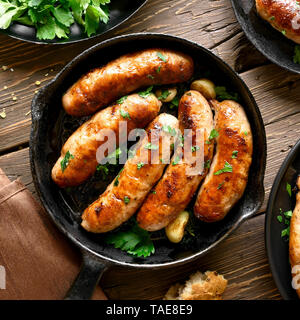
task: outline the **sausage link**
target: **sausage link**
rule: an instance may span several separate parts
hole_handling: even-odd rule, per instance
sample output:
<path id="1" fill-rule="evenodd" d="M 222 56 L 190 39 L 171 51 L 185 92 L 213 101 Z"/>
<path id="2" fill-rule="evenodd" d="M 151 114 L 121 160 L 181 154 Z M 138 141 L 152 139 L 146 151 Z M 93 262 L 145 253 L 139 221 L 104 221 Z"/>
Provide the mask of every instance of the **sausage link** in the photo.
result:
<path id="1" fill-rule="evenodd" d="M 82 116 L 91 114 L 120 97 L 124 96 L 142 87 L 158 84 L 162 85 L 188 81 L 192 76 L 194 69 L 193 60 L 187 55 L 177 52 L 165 49 L 148 49 L 141 51 L 124 55 L 117 59 L 112 61 L 102 68 L 97 68 L 91 71 L 82 77 L 67 91 L 63 97 L 62 102 L 64 108 L 67 113 L 74 116 Z"/>
<path id="2" fill-rule="evenodd" d="M 116 228 L 126 221 L 136 212 L 151 189 L 160 178 L 165 167 L 165 163 L 152 164 L 150 160 L 151 150 L 147 150 L 147 146 L 158 138 L 157 144 L 152 145 L 158 147 L 158 155 L 160 159 L 163 151 L 162 141 L 167 134 L 163 129 L 166 125 L 178 130 L 178 121 L 174 116 L 162 113 L 148 126 L 147 134 L 141 141 L 134 157 L 127 160 L 123 168 L 119 174 L 102 195 L 92 204 L 85 210 L 82 216 L 82 226 L 88 231 L 96 233 L 102 233 L 110 231 Z"/>
<path id="3" fill-rule="evenodd" d="M 61 155 L 52 169 L 52 178 L 55 183 L 61 187 L 77 186 L 93 175 L 98 164 L 96 157 L 97 150 L 104 142 L 99 140 L 99 133 L 101 129 L 110 129 L 116 136 L 118 143 L 119 133 L 119 127 L 120 121 L 127 121 L 127 133 L 136 128 L 143 128 L 153 120 L 157 115 L 161 106 L 161 102 L 152 94 L 145 98 L 141 97 L 137 94 L 132 94 L 126 98 L 122 104 L 117 104 L 107 108 L 97 113 L 89 120 L 82 125 L 71 135 L 62 148 Z M 62 171 L 61 163 L 68 151 L 73 158 L 69 159 L 67 167 Z"/>
<path id="4" fill-rule="evenodd" d="M 247 183 L 249 170 L 252 160 L 253 143 L 252 138 L 251 128 L 243 108 L 236 102 L 227 100 L 220 103 L 213 99 L 212 104 L 215 111 L 215 130 L 218 132 L 216 152 L 210 170 L 203 183 L 198 194 L 194 208 L 194 213 L 198 219 L 208 222 L 218 221 L 224 218 L 229 211 L 243 195 Z"/>
<path id="5" fill-rule="evenodd" d="M 294 272 L 292 272 L 292 276 L 294 277 L 298 277 L 299 279 L 300 269 L 300 176 L 298 176 L 297 181 L 298 192 L 296 196 L 296 205 L 293 212 L 290 224 L 290 228 L 289 249 L 289 253 L 290 261 L 292 269 L 295 268 Z M 296 291 L 300 299 L 300 288 L 299 287 Z M 298 287 L 300 283 L 298 279 Z"/>
<path id="6" fill-rule="evenodd" d="M 149 231 L 154 231 L 159 230 L 165 227 L 178 216 L 179 213 L 184 210 L 192 198 L 200 183 L 205 177 L 207 173 L 207 168 L 204 169 L 201 174 L 192 175 L 188 172 L 195 166 L 193 162 L 183 160 L 176 164 L 175 155 L 162 178 L 156 186 L 153 193 L 150 193 L 140 209 L 137 216 L 137 220 L 140 227 Z M 208 140 L 210 133 L 213 128 L 213 117 L 211 109 L 207 101 L 200 92 L 191 90 L 183 95 L 179 104 L 179 127 L 182 134 L 184 134 L 184 129 L 192 129 L 192 136 L 193 146 L 196 146 L 196 132 L 200 129 L 204 129 L 203 135 L 204 139 L 203 142 L 204 158 L 205 163 L 210 163 L 213 155 L 213 144 L 205 144 L 204 141 Z M 193 152 L 194 157 L 197 150 Z"/>
<path id="7" fill-rule="evenodd" d="M 261 17 L 272 25 L 272 27 L 276 29 L 283 34 L 288 38 L 297 43 L 300 44 L 300 30 L 299 26 L 300 10 L 299 2 L 295 0 L 256 0 L 256 7 L 258 12 Z"/>

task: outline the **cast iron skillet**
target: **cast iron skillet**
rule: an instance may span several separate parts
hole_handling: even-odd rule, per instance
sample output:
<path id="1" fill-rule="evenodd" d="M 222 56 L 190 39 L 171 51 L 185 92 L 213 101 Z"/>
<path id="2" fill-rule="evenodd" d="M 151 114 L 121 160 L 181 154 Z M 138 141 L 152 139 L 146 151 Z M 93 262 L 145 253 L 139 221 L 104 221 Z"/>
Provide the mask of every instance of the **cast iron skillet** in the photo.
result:
<path id="1" fill-rule="evenodd" d="M 256 11 L 255 0 L 231 0 L 237 19 L 246 35 L 256 48 L 272 62 L 288 70 L 296 73 L 300 73 L 300 65 L 293 62 L 294 51 L 296 44 L 292 41 L 288 39 L 278 31 L 276 30 L 259 16 Z"/>
<path id="2" fill-rule="evenodd" d="M 53 81 L 39 91 L 32 103 L 32 125 L 30 141 L 30 157 L 32 173 L 36 189 L 47 212 L 62 232 L 66 235 L 81 249 L 83 256 L 83 264 L 79 275 L 67 296 L 71 299 L 89 298 L 103 271 L 108 267 L 114 264 L 136 268 L 152 269 L 175 266 L 195 260 L 209 251 L 232 232 L 242 222 L 256 213 L 263 201 L 264 195 L 263 181 L 266 157 L 266 140 L 263 122 L 258 108 L 253 97 L 243 81 L 230 67 L 208 50 L 193 42 L 167 35 L 142 33 L 123 36 L 105 41 L 85 51 L 69 63 L 56 77 Z M 253 161 L 250 171 L 248 184 L 244 196 L 236 206 L 223 221 L 212 224 L 201 224 L 201 231 L 196 244 L 192 248 L 183 249 L 166 241 L 155 243 L 156 250 L 155 254 L 145 259 L 132 257 L 121 251 L 105 244 L 101 239 L 101 235 L 96 235 L 86 232 L 80 225 L 80 215 L 84 207 L 100 195 L 99 191 L 94 194 L 93 199 L 84 199 L 82 204 L 80 196 L 85 187 L 79 190 L 79 199 L 75 204 L 64 191 L 59 189 L 52 181 L 50 175 L 52 167 L 57 159 L 60 152 L 61 144 L 61 126 L 72 126 L 72 122 L 62 109 L 61 98 L 64 92 L 83 74 L 92 68 L 106 63 L 127 52 L 149 47 L 162 47 L 176 49 L 191 55 L 195 61 L 208 67 L 217 74 L 216 82 L 220 81 L 228 87 L 239 93 L 241 100 L 251 124 L 254 140 L 254 148 Z"/>
<path id="3" fill-rule="evenodd" d="M 110 6 L 110 21 L 106 24 L 100 22 L 100 27 L 96 34 L 90 37 L 89 38 L 82 28 L 76 22 L 71 26 L 70 30 L 69 39 L 62 39 L 56 38 L 53 40 L 39 40 L 36 36 L 36 31 L 34 27 L 28 26 L 23 25 L 19 23 L 13 23 L 7 30 L 0 29 L 1 32 L 6 34 L 11 37 L 16 39 L 38 44 L 68 44 L 90 39 L 98 37 L 111 30 L 117 27 L 126 21 L 140 9 L 148 0 L 112 0 Z"/>
<path id="4" fill-rule="evenodd" d="M 295 203 L 295 197 L 294 192 L 291 198 L 286 190 L 286 185 L 287 183 L 291 184 L 292 188 L 295 186 L 297 176 L 300 174 L 300 139 L 289 153 L 282 165 L 277 175 L 272 188 L 269 200 L 265 222 L 265 238 L 266 246 L 270 267 L 276 284 L 283 298 L 287 300 L 293 300 L 298 299 L 296 292 L 291 285 L 292 280 L 291 271 L 291 267 L 289 263 L 289 244 L 288 239 L 283 239 L 281 236 L 281 231 L 286 227 L 283 223 L 279 223 L 277 219 L 281 208 L 283 212 L 294 209 Z"/>

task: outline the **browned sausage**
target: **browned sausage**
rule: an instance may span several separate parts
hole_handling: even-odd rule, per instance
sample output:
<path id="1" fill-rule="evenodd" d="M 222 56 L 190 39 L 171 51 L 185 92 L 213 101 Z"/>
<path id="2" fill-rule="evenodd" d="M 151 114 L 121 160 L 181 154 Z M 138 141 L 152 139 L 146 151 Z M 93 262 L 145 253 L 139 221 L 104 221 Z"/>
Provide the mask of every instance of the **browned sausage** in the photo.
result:
<path id="1" fill-rule="evenodd" d="M 96 157 L 97 150 L 105 141 L 99 141 L 99 133 L 101 129 L 110 129 L 116 136 L 116 142 L 118 142 L 119 134 L 119 125 L 120 121 L 127 121 L 127 133 L 136 128 L 143 128 L 157 116 L 162 103 L 152 94 L 145 98 L 141 97 L 137 94 L 132 94 L 125 99 L 123 103 L 114 105 L 99 112 L 81 126 L 71 135 L 62 148 L 61 155 L 52 169 L 52 178 L 55 183 L 61 187 L 77 186 L 93 175 L 98 164 Z M 68 152 L 69 160 L 66 167 L 62 167 L 62 162 Z"/>
<path id="2" fill-rule="evenodd" d="M 295 42 L 300 44 L 300 10 L 299 1 L 293 0 L 256 0 L 256 4 L 257 10 L 261 17 L 271 24 L 272 26 L 287 37 Z"/>
<path id="3" fill-rule="evenodd" d="M 65 110 L 69 115 L 78 116 L 89 115 L 120 97 L 134 91 L 139 88 L 156 84 L 167 84 L 185 82 L 191 78 L 194 70 L 193 60 L 188 56 L 184 54 L 170 50 L 156 48 L 158 49 L 149 49 L 125 55 L 109 63 L 105 67 L 94 69 L 79 79 L 65 94 L 62 101 Z"/>
<path id="4" fill-rule="evenodd" d="M 195 164 L 185 160 L 185 158 L 176 165 L 175 154 L 171 162 L 162 178 L 156 186 L 153 193 L 150 192 L 138 213 L 137 218 L 140 227 L 149 231 L 155 231 L 166 227 L 171 221 L 175 219 L 180 212 L 185 209 L 188 204 L 191 200 L 199 185 L 206 175 L 207 167 L 201 174 L 193 175 L 188 171 L 193 168 Z M 196 131 L 200 129 L 204 129 L 204 140 L 203 139 L 204 160 L 206 163 L 210 163 L 213 153 L 213 143 L 207 144 L 204 143 L 208 139 L 213 127 L 213 117 L 211 109 L 206 99 L 198 91 L 189 91 L 182 96 L 179 105 L 179 126 L 182 134 L 184 134 L 184 129 L 192 129 L 192 135 L 193 147 L 196 147 Z M 193 152 L 194 157 L 197 150 Z"/>
<path id="5" fill-rule="evenodd" d="M 195 215 L 201 220 L 208 222 L 218 221 L 224 218 L 229 211 L 241 197 L 243 194 L 247 183 L 249 170 L 252 160 L 252 153 L 253 145 L 251 129 L 246 115 L 242 107 L 236 102 L 227 100 L 220 103 L 216 101 L 212 102 L 215 113 L 215 129 L 219 134 L 216 140 L 217 144 L 216 151 L 210 170 L 203 183 L 198 194 L 194 208 Z"/>
<path id="6" fill-rule="evenodd" d="M 82 226 L 88 231 L 96 233 L 101 233 L 113 230 L 131 217 L 141 205 L 146 196 L 161 176 L 166 165 L 160 161 L 156 164 L 150 163 L 150 158 L 151 150 L 147 151 L 147 147 L 151 142 L 151 148 L 155 147 L 158 151 L 160 159 L 162 157 L 163 147 L 162 143 L 164 136 L 168 134 L 162 128 L 168 126 L 178 130 L 178 121 L 174 116 L 163 113 L 158 116 L 149 126 L 147 130 L 147 134 L 141 141 L 134 157 L 127 160 L 122 170 L 112 183 L 108 187 L 104 193 L 92 204 L 85 210 L 82 216 Z M 155 139 L 160 139 L 154 143 Z"/>
<path id="7" fill-rule="evenodd" d="M 294 281 L 297 282 L 299 288 L 296 290 L 298 294 L 298 295 L 300 299 L 300 192 L 299 190 L 296 196 L 296 205 L 293 212 L 290 225 L 289 251 L 290 263 L 291 263 L 292 271 L 292 276 L 294 277 Z M 300 175 L 297 180 L 298 191 L 299 189 L 300 191 Z"/>

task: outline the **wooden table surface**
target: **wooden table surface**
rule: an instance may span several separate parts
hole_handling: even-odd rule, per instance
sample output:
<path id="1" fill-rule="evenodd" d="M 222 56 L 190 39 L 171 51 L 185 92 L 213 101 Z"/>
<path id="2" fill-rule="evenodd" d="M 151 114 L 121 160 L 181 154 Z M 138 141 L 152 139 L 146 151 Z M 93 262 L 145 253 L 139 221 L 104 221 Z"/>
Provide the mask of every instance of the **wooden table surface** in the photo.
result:
<path id="1" fill-rule="evenodd" d="M 266 199 L 259 213 L 244 224 L 210 253 L 195 263 L 161 271 L 139 271 L 116 267 L 107 271 L 100 282 L 110 299 L 157 299 L 162 297 L 170 285 L 178 281 L 185 280 L 190 273 L 196 270 L 218 270 L 230 281 L 224 299 L 282 299 L 271 277 L 264 244 L 264 215 L 270 190 L 277 171 L 291 148 L 296 142 L 300 135 L 300 76 L 286 71 L 268 61 L 249 43 L 236 20 L 229 0 L 149 0 L 139 13 L 115 31 L 109 33 L 102 38 L 77 44 L 59 46 L 31 44 L 15 40 L 0 34 L 0 66 L 8 66 L 6 71 L 0 69 L 0 113 L 5 107 L 6 119 L 0 119 L 0 166 L 12 180 L 19 177 L 31 191 L 35 193 L 30 171 L 28 142 L 31 123 L 30 108 L 31 101 L 38 87 L 35 82 L 40 80 L 42 87 L 58 73 L 63 66 L 79 53 L 102 40 L 118 35 L 136 32 L 157 32 L 171 34 L 197 42 L 217 54 L 239 73 L 251 90 L 261 111 L 266 129 L 268 144 L 267 166 L 265 178 Z"/>

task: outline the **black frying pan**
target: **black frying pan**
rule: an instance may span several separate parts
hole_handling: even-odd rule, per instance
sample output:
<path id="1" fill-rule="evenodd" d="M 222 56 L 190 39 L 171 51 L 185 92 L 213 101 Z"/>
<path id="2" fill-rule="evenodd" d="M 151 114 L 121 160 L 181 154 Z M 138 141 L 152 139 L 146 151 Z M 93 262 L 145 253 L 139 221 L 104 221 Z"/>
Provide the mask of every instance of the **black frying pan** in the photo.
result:
<path id="1" fill-rule="evenodd" d="M 300 65 L 293 62 L 294 51 L 296 44 L 292 41 L 288 39 L 278 31 L 276 30 L 258 15 L 256 9 L 255 0 L 231 0 L 237 19 L 239 22 L 248 39 L 252 42 L 255 47 L 272 62 L 290 71 L 295 72 L 300 74 Z"/>
<path id="2" fill-rule="evenodd" d="M 31 26 L 27 26 L 16 22 L 12 23 L 8 29 L 4 30 L 0 28 L 0 32 L 4 33 L 13 38 L 33 43 L 40 44 L 68 44 L 86 40 L 93 38 L 98 37 L 117 27 L 126 21 L 140 9 L 148 0 L 114 0 L 109 4 L 110 12 L 110 18 L 107 24 L 101 23 L 100 21 L 100 26 L 96 33 L 90 37 L 84 32 L 84 28 L 80 26 L 75 22 L 71 27 L 69 36 L 67 39 L 63 39 L 56 38 L 52 40 L 39 40 L 36 36 L 36 29 Z"/>
<path id="3" fill-rule="evenodd" d="M 300 139 L 290 152 L 284 161 L 275 179 L 271 192 L 269 200 L 265 222 L 265 239 L 267 252 L 272 274 L 276 284 L 283 298 L 287 300 L 299 300 L 296 292 L 292 287 L 291 267 L 289 261 L 289 243 L 287 238 L 281 238 L 281 231 L 286 227 L 276 219 L 280 211 L 280 207 L 284 211 L 293 210 L 295 205 L 295 194 L 291 198 L 286 190 L 286 184 L 290 183 L 293 189 L 295 185 L 297 177 L 300 173 Z"/>
<path id="4" fill-rule="evenodd" d="M 193 42 L 167 35 L 142 33 L 123 36 L 105 41 L 85 51 L 69 63 L 48 85 L 41 89 L 32 101 L 32 126 L 30 142 L 30 154 L 32 174 L 36 189 L 47 212 L 62 232 L 68 237 L 81 249 L 83 256 L 83 262 L 81 272 L 67 296 L 71 299 L 89 298 L 101 275 L 106 268 L 114 264 L 136 268 L 143 268 L 147 269 L 170 267 L 190 262 L 204 255 L 232 232 L 242 222 L 255 214 L 262 204 L 264 196 L 263 178 L 265 169 L 266 153 L 266 140 L 263 122 L 258 108 L 253 97 L 243 81 L 230 67 L 208 50 Z M 190 249 L 164 241 L 155 244 L 156 250 L 155 254 L 145 259 L 133 257 L 104 243 L 102 236 L 89 233 L 80 227 L 80 215 L 84 207 L 96 198 L 105 189 L 93 180 L 82 186 L 71 196 L 56 186 L 50 178 L 51 169 L 58 157 L 62 143 L 61 138 L 65 133 L 64 129 L 74 131 L 79 125 L 76 120 L 66 115 L 61 107 L 61 98 L 64 92 L 83 74 L 92 68 L 103 64 L 127 52 L 138 50 L 149 47 L 163 47 L 176 49 L 191 55 L 196 63 L 204 65 L 215 74 L 214 82 L 225 84 L 229 88 L 239 93 L 241 100 L 251 124 L 254 140 L 254 148 L 253 161 L 250 171 L 249 180 L 244 196 L 223 221 L 217 223 L 200 225 L 201 229 L 196 242 Z M 81 197 L 85 193 L 88 197 Z"/>

